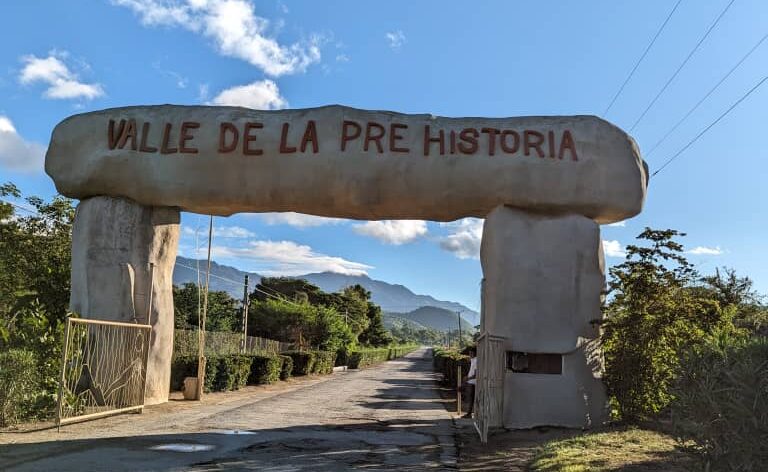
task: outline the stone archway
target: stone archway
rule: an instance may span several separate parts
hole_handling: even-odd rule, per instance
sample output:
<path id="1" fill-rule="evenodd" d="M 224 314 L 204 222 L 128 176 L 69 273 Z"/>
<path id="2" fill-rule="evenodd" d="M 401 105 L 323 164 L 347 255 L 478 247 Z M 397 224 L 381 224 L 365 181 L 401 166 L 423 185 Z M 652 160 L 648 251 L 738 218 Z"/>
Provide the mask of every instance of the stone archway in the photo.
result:
<path id="1" fill-rule="evenodd" d="M 69 117 L 55 128 L 46 158 L 46 170 L 62 194 L 80 199 L 73 231 L 72 309 L 85 317 L 119 320 L 152 320 L 153 337 L 148 368 L 147 403 L 167 401 L 173 325 L 171 281 L 181 210 L 226 216 L 239 212 L 293 211 L 323 216 L 359 219 L 423 219 L 447 221 L 469 216 L 486 218 L 481 255 L 484 277 L 482 330 L 504 341 L 502 410 L 494 422 L 511 428 L 541 425 L 588 426 L 604 418 L 605 409 L 594 320 L 599 318 L 604 275 L 598 224 L 623 220 L 641 212 L 647 188 L 647 169 L 632 138 L 612 124 L 593 116 L 501 118 L 451 118 L 360 110 L 337 106 L 302 110 L 260 111 L 230 107 L 193 107 L 162 105 L 111 109 Z M 153 288 L 149 288 L 150 263 L 154 266 Z"/>

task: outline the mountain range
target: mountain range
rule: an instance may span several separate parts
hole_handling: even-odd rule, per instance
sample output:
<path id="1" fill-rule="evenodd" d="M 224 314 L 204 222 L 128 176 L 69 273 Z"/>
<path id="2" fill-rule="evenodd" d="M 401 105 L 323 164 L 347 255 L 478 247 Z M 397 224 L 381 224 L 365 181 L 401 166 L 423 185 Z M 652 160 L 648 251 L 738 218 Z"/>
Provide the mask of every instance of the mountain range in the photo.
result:
<path id="1" fill-rule="evenodd" d="M 329 272 L 323 272 L 295 276 L 294 278 L 306 280 L 327 292 L 337 292 L 350 285 L 359 284 L 371 292 L 373 302 L 379 305 L 385 313 L 405 318 L 422 325 L 443 331 L 447 329 L 456 329 L 457 325 L 456 312 L 460 312 L 463 319 L 462 329 L 470 329 L 479 324 L 479 313 L 457 302 L 439 300 L 429 295 L 416 294 L 405 286 L 372 279 L 365 275 L 347 275 Z M 238 300 L 243 297 L 244 277 L 248 274 L 250 290 L 262 279 L 259 274 L 242 271 L 236 268 L 211 261 L 210 288 L 215 291 L 225 291 Z M 206 261 L 186 258 L 178 256 L 173 276 L 173 284 L 180 285 L 187 283 L 198 283 L 198 263 L 200 272 L 201 283 L 205 282 Z"/>

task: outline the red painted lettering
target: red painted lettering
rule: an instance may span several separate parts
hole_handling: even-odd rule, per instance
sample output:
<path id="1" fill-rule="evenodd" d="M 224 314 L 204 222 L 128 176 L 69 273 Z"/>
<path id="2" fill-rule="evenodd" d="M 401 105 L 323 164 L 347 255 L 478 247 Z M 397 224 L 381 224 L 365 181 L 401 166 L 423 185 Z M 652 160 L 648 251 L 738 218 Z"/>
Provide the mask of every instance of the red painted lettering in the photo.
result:
<path id="1" fill-rule="evenodd" d="M 355 122 L 345 120 L 343 123 L 341 141 L 341 151 L 346 151 L 346 142 L 356 139 L 360 137 L 362 130 L 361 126 Z M 350 135 L 348 132 L 350 127 L 354 130 L 354 133 Z"/>
<path id="2" fill-rule="evenodd" d="M 436 138 L 431 137 L 429 125 L 425 125 L 424 134 L 424 156 L 429 156 L 430 150 L 430 145 L 434 142 L 439 143 L 439 149 L 440 155 L 444 155 L 445 149 L 444 131 L 440 129 Z"/>
<path id="3" fill-rule="evenodd" d="M 578 159 L 574 141 L 570 131 L 569 130 L 565 130 L 562 137 L 562 142 L 561 140 L 558 156 L 559 159 L 563 159 L 564 154 L 565 150 L 569 150 L 573 161 L 578 161 Z"/>
<path id="4" fill-rule="evenodd" d="M 251 131 L 254 130 L 263 128 L 263 124 L 258 122 L 246 122 L 244 127 L 243 138 L 243 155 L 262 155 L 264 150 L 255 148 L 251 148 L 250 143 L 257 141 L 257 136 L 251 134 Z"/>
<path id="5" fill-rule="evenodd" d="M 161 154 L 170 154 L 178 152 L 178 148 L 170 147 L 170 135 L 172 124 L 166 123 L 164 127 L 163 136 L 160 150 Z"/>
<path id="6" fill-rule="evenodd" d="M 309 120 L 303 136 L 301 141 L 300 148 L 301 152 L 305 152 L 308 144 L 311 142 L 313 151 L 313 153 L 317 153 L 319 151 L 319 147 L 317 134 L 315 120 Z"/>
<path id="7" fill-rule="evenodd" d="M 515 131 L 511 130 L 505 130 L 501 132 L 500 141 L 500 146 L 503 152 L 513 154 L 517 152 L 519 148 L 520 138 L 519 134 Z M 513 138 L 513 144 L 510 146 L 507 141 L 508 136 Z"/>
<path id="8" fill-rule="evenodd" d="M 458 143 L 458 149 L 460 153 L 467 154 L 473 154 L 477 152 L 478 148 L 478 140 L 479 134 L 477 130 L 473 128 L 464 128 L 459 134 L 460 143 Z"/>
<path id="9" fill-rule="evenodd" d="M 544 136 L 540 132 L 528 130 L 523 131 L 523 142 L 524 154 L 529 157 L 530 153 L 530 149 L 536 149 L 537 154 L 540 158 L 544 158 L 545 156 L 544 152 L 542 151 L 541 146 L 544 141 Z"/>
<path id="10" fill-rule="evenodd" d="M 383 153 L 383 146 L 381 140 L 385 133 L 385 128 L 381 125 L 377 123 L 373 122 L 368 122 L 366 128 L 364 144 L 364 151 L 369 151 L 369 142 L 375 142 L 377 149 L 379 153 Z M 375 134 L 371 132 L 375 129 L 379 131 Z"/>
<path id="11" fill-rule="evenodd" d="M 396 123 L 390 123 L 389 146 L 389 150 L 392 152 L 396 152 L 405 153 L 409 152 L 409 148 L 405 147 L 397 147 L 397 141 L 402 140 L 403 136 L 398 134 L 398 130 L 400 129 L 404 130 L 408 128 L 408 126 L 404 124 Z"/>
<path id="12" fill-rule="evenodd" d="M 237 148 L 239 139 L 239 132 L 236 126 L 229 122 L 222 122 L 220 126 L 218 153 L 228 153 L 233 152 Z M 230 143 L 227 143 L 227 132 L 232 136 Z"/>
<path id="13" fill-rule="evenodd" d="M 296 147 L 292 147 L 287 145 L 287 137 L 289 129 L 289 123 L 284 123 L 282 127 L 281 138 L 279 150 L 280 153 L 295 153 L 297 149 Z"/>
<path id="14" fill-rule="evenodd" d="M 120 120 L 118 129 L 116 133 L 115 126 L 115 121 L 110 118 L 108 128 L 108 145 L 110 150 L 114 150 L 117 145 L 119 137 L 121 137 L 124 131 L 126 123 L 126 120 L 122 119 Z"/>
<path id="15" fill-rule="evenodd" d="M 488 134 L 488 152 L 490 156 L 495 155 L 495 151 L 496 137 L 500 130 L 492 128 L 482 128 L 480 132 Z"/>
<path id="16" fill-rule="evenodd" d="M 144 122 L 142 126 L 141 141 L 140 139 L 139 151 L 143 152 L 152 153 L 157 152 L 158 149 L 147 145 L 147 141 L 149 133 L 150 127 L 150 122 Z"/>
<path id="17" fill-rule="evenodd" d="M 198 129 L 200 127 L 200 123 L 194 122 L 183 122 L 181 126 L 180 136 L 179 141 L 179 151 L 182 153 L 194 154 L 198 153 L 198 149 L 190 146 L 187 146 L 187 142 L 193 139 L 193 137 L 190 133 L 190 130 L 194 129 Z"/>

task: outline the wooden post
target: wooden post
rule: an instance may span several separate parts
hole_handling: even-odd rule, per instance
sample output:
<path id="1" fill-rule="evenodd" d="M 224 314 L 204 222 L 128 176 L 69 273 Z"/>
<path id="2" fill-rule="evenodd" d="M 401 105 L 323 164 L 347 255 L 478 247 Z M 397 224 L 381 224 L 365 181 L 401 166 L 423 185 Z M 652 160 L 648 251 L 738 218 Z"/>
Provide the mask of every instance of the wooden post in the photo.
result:
<path id="1" fill-rule="evenodd" d="M 242 321 L 243 331 L 243 335 L 241 343 L 241 353 L 245 354 L 247 347 L 247 335 L 248 319 L 249 297 L 249 276 L 247 273 L 244 277 L 244 284 L 243 307 L 243 317 Z"/>
<path id="2" fill-rule="evenodd" d="M 63 392 L 66 380 L 65 376 L 66 370 L 67 351 L 69 346 L 70 328 L 71 324 L 69 316 L 67 317 L 66 322 L 64 337 L 60 375 L 60 381 L 57 402 L 57 416 L 56 421 L 57 429 L 60 433 L 62 412 Z"/>
<path id="3" fill-rule="evenodd" d="M 461 367 L 460 362 L 457 366 L 457 413 L 460 417 L 462 415 L 461 388 Z"/>

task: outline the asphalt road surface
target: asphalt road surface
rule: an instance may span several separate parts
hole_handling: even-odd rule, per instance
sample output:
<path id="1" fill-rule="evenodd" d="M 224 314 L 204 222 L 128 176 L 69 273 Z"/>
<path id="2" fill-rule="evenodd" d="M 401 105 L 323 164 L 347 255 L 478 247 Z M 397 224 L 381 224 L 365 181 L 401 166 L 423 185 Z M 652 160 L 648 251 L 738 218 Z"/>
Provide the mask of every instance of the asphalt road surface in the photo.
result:
<path id="1" fill-rule="evenodd" d="M 428 354 L 423 349 L 401 359 L 363 370 L 338 373 L 329 376 L 301 379 L 268 387 L 252 387 L 236 392 L 206 396 L 203 402 L 173 401 L 147 409 L 141 414 L 131 414 L 66 426 L 59 433 L 54 429 L 30 432 L 0 433 L 0 470 L 19 471 L 116 471 L 184 470 L 203 471 L 228 470 L 291 471 L 396 470 L 401 471 L 456 470 L 456 456 L 453 421 L 440 397 Z"/>

